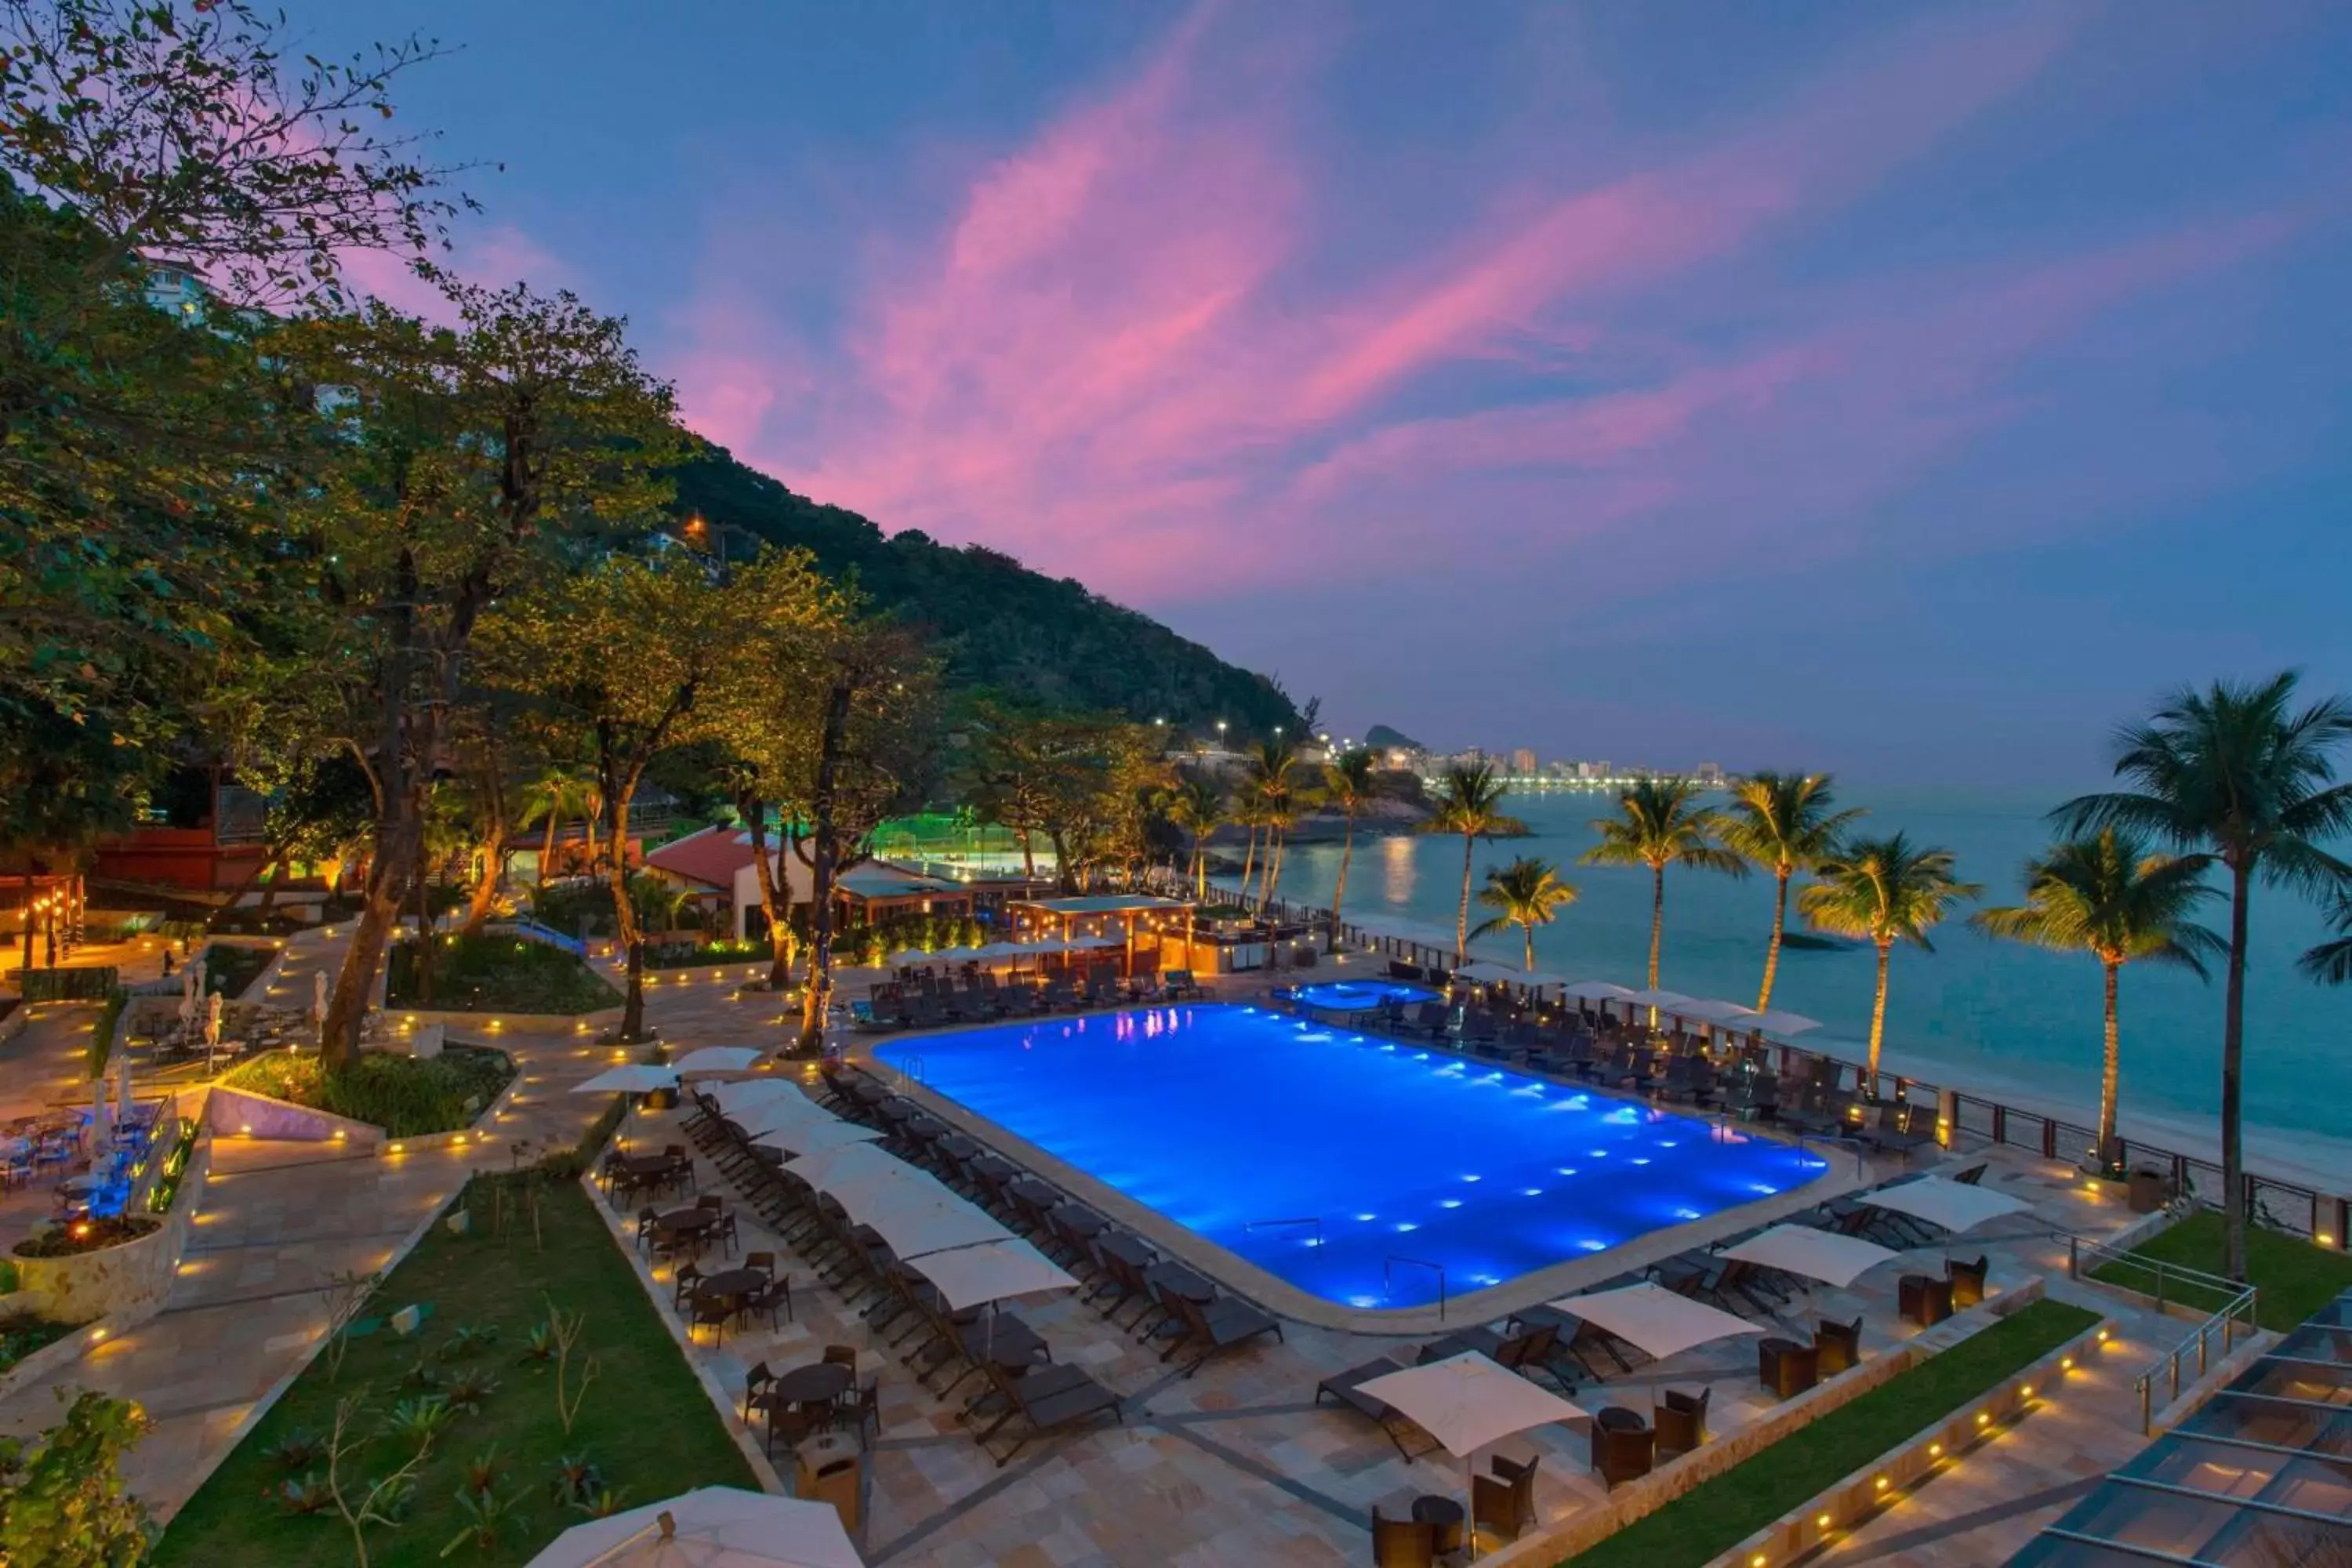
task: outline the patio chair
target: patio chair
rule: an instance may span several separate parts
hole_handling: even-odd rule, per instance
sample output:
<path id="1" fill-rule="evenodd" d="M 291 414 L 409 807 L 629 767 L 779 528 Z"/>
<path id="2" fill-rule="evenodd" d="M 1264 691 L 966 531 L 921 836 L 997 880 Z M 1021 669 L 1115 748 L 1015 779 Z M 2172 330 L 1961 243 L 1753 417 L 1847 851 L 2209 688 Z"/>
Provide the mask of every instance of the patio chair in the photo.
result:
<path id="1" fill-rule="evenodd" d="M 1107 1412 L 1124 1424 L 1122 1397 L 1077 1368 L 1066 1366 L 1044 1367 L 1017 1377 L 992 1360 L 982 1368 L 996 1398 L 1003 1403 L 1003 1414 L 974 1439 L 988 1453 L 988 1443 L 1007 1423 L 1018 1419 L 1027 1429 L 1003 1456 L 991 1455 L 1000 1470 L 1030 1442 L 1095 1419 Z"/>
<path id="2" fill-rule="evenodd" d="M 690 1261 L 679 1265 L 674 1276 L 673 1310 L 682 1311 L 686 1310 L 702 1276 L 696 1265 Z"/>
<path id="3" fill-rule="evenodd" d="M 1162 975 L 1162 990 L 1169 999 L 1199 999 L 1203 994 L 1202 989 L 1189 968 L 1165 970 Z"/>
<path id="4" fill-rule="evenodd" d="M 1318 1406 L 1327 1395 L 1380 1425 L 1406 1462 L 1438 1450 L 1442 1446 L 1421 1426 L 1383 1402 L 1362 1392 L 1361 1384 L 1402 1369 L 1396 1362 L 1384 1358 L 1358 1365 L 1318 1382 L 1314 1400 Z M 1406 1445 L 1409 1434 L 1429 1438 L 1427 1446 L 1416 1451 Z"/>
<path id="5" fill-rule="evenodd" d="M 1285 1336 L 1279 1320 L 1235 1298 L 1219 1297 L 1205 1307 L 1172 1291 L 1161 1291 L 1161 1298 L 1174 1313 L 1182 1327 L 1173 1344 L 1161 1355 L 1162 1363 L 1169 1362 L 1189 1348 L 1198 1348 L 1200 1353 L 1184 1368 L 1183 1376 L 1192 1377 L 1213 1356 L 1270 1331 L 1280 1343 Z"/>
<path id="6" fill-rule="evenodd" d="M 1850 1324 L 1825 1321 L 1817 1325 L 1814 1334 L 1814 1343 L 1818 1357 L 1818 1371 L 1821 1375 L 1829 1376 L 1850 1369 L 1860 1363 L 1859 1342 L 1862 1317 L 1858 1315 Z"/>
<path id="7" fill-rule="evenodd" d="M 1676 1454 L 1693 1451 L 1704 1444 L 1706 1437 L 1706 1417 L 1712 1389 L 1706 1386 L 1695 1396 L 1669 1388 L 1661 1390 L 1654 1409 L 1653 1423 L 1658 1454 Z"/>
<path id="8" fill-rule="evenodd" d="M 746 1374 L 745 1390 L 742 1406 L 742 1416 L 748 1426 L 753 1410 L 759 1407 L 761 1396 L 777 1381 L 768 1363 L 764 1360 L 753 1364 Z"/>
<path id="9" fill-rule="evenodd" d="M 1437 1561 L 1437 1542 L 1439 1526 L 1435 1523 L 1387 1518 L 1375 1504 L 1371 1511 L 1371 1531 L 1374 1568 L 1433 1568 Z"/>
<path id="10" fill-rule="evenodd" d="M 689 1342 L 697 1331 L 707 1326 L 714 1329 L 714 1344 L 723 1344 L 724 1333 L 727 1326 L 736 1315 L 736 1308 L 730 1300 L 706 1292 L 697 1291 L 692 1300 L 688 1323 Z"/>
<path id="11" fill-rule="evenodd" d="M 1654 1464 L 1656 1433 L 1648 1424 L 1611 1426 L 1596 1418 L 1592 1426 L 1591 1458 L 1591 1470 L 1601 1478 L 1605 1489 L 1612 1489 L 1617 1485 L 1650 1473 Z"/>
<path id="12" fill-rule="evenodd" d="M 1490 1459 L 1493 1474 L 1473 1476 L 1471 1518 L 1473 1531 L 1486 1531 L 1514 1541 L 1536 1522 L 1533 1486 L 1539 1456 L 1519 1464 L 1497 1454 Z"/>
<path id="13" fill-rule="evenodd" d="M 1989 1267 L 1989 1256 L 1981 1256 L 1972 1263 L 1948 1258 L 1945 1271 L 1951 1286 L 1951 1304 L 1956 1310 L 1978 1305 L 1982 1302 Z"/>

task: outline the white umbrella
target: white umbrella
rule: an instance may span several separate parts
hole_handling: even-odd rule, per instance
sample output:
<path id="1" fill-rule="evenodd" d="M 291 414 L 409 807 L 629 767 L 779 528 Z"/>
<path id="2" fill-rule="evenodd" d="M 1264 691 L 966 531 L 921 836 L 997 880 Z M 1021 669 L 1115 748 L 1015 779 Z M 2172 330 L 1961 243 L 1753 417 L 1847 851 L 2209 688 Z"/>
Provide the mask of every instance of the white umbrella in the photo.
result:
<path id="1" fill-rule="evenodd" d="M 1580 1001 L 1607 1002 L 1631 1000 L 1635 994 L 1628 988 L 1612 983 L 1599 981 L 1587 981 L 1568 984 L 1564 994 L 1568 998 Z"/>
<path id="2" fill-rule="evenodd" d="M 1638 1005 L 1657 1008 L 1671 1012 L 1679 1005 L 1690 1004 L 1696 1000 L 1680 994 L 1660 989 L 1647 989 L 1631 993 L 1622 999 Z"/>
<path id="3" fill-rule="evenodd" d="M 321 967 L 313 970 L 311 1020 L 314 1026 L 322 1026 L 327 1013 L 329 1002 L 329 987 L 325 969 Z"/>
<path id="4" fill-rule="evenodd" d="M 1079 1282 L 1024 1239 L 1008 1237 L 913 1257 L 910 1265 L 930 1281 L 949 1309 L 955 1310 L 982 1304 L 1075 1289 Z"/>
<path id="5" fill-rule="evenodd" d="M 673 1068 L 678 1075 L 740 1071 L 750 1069 L 763 1055 L 759 1047 L 706 1047 L 689 1052 L 673 1064 Z"/>
<path id="6" fill-rule="evenodd" d="M 1507 964 L 1486 960 L 1475 960 L 1463 965 L 1457 973 L 1462 978 L 1478 982 L 1511 984 L 1524 985 L 1538 985 L 1545 983 L 1538 976 Z"/>
<path id="7" fill-rule="evenodd" d="M 1650 1281 L 1628 1287 L 1557 1300 L 1551 1305 L 1598 1326 L 1660 1360 L 1697 1345 L 1737 1335 L 1766 1333 L 1767 1328 L 1680 1295 Z"/>
<path id="8" fill-rule="evenodd" d="M 115 1063 L 115 1082 L 117 1114 L 121 1120 L 128 1121 L 131 1116 L 134 1105 L 131 1084 L 132 1064 L 127 1052 L 117 1058 Z"/>
<path id="9" fill-rule="evenodd" d="M 765 1101 L 788 1099 L 806 1101 L 807 1098 L 791 1080 L 776 1078 L 757 1078 L 719 1084 L 710 1092 L 722 1112 L 733 1118 Z"/>
<path id="10" fill-rule="evenodd" d="M 610 1068 L 574 1087 L 573 1093 L 649 1092 L 675 1089 L 677 1081 L 674 1070 L 667 1068 L 631 1064 Z"/>
<path id="11" fill-rule="evenodd" d="M 1768 1009 L 1742 1020 L 1740 1027 L 1786 1037 L 1822 1027 L 1819 1020 L 1782 1010 Z"/>
<path id="12" fill-rule="evenodd" d="M 1801 1275 L 1843 1288 L 1869 1269 L 1900 1256 L 1896 1252 L 1861 1238 L 1799 1225 L 1780 1225 L 1722 1251 L 1722 1257 Z"/>
<path id="13" fill-rule="evenodd" d="M 1010 1239 L 1011 1232 L 982 1211 L 961 1200 L 929 1205 L 916 1205 L 909 1195 L 897 1206 L 885 1205 L 856 1221 L 877 1231 L 900 1258 L 913 1258 Z"/>
<path id="14" fill-rule="evenodd" d="M 1699 999 L 1689 1000 L 1666 1007 L 1666 1011 L 1687 1021 L 1747 1026 L 1747 1021 L 1755 1015 L 1753 1009 L 1726 1001 Z"/>
<path id="15" fill-rule="evenodd" d="M 1535 1426 L 1586 1417 L 1589 1413 L 1528 1380 L 1505 1369 L 1480 1352 L 1472 1351 L 1367 1380 L 1359 1388 L 1425 1430 L 1451 1454 L 1464 1460 L 1465 1493 L 1470 1491 L 1469 1469 L 1475 1452 L 1487 1445 Z"/>
<path id="16" fill-rule="evenodd" d="M 793 1162 L 792 1171 L 819 1191 L 835 1192 L 836 1185 L 845 1186 L 865 1180 L 889 1180 L 923 1173 L 870 1142 L 813 1153 Z"/>
<path id="17" fill-rule="evenodd" d="M 832 1504 L 712 1486 L 572 1527 L 531 1559 L 528 1568 L 863 1568 L 863 1563 Z"/>
<path id="18" fill-rule="evenodd" d="M 1958 1234 L 1996 1217 L 2030 1209 L 2032 1205 L 1997 1191 L 1928 1175 L 1914 1181 L 1902 1182 L 1859 1194 L 1862 1203 L 1908 1214 Z"/>
<path id="19" fill-rule="evenodd" d="M 213 1056 L 218 1046 L 222 1030 L 223 999 L 216 992 L 206 998 L 204 1033 L 207 1056 L 207 1069 L 211 1068 Z"/>
<path id="20" fill-rule="evenodd" d="M 108 1082 L 102 1076 L 92 1081 L 92 1102 L 90 1133 L 90 1157 L 94 1167 L 106 1157 L 111 1146 L 111 1120 L 107 1093 Z"/>
<path id="21" fill-rule="evenodd" d="M 788 1156 L 803 1155 L 859 1143 L 874 1142 L 885 1136 L 877 1130 L 835 1118 L 824 1121 L 803 1121 L 746 1131 L 745 1137 L 780 1150 Z"/>
<path id="22" fill-rule="evenodd" d="M 199 1009 L 203 1005 L 203 1000 L 207 991 L 207 966 L 203 957 L 199 956 L 191 961 L 185 972 L 188 977 L 189 994 L 196 1000 Z"/>
<path id="23" fill-rule="evenodd" d="M 878 1222 L 889 1215 L 952 1209 L 985 1218 L 982 1212 L 928 1173 L 906 1168 L 903 1174 L 876 1173 L 856 1179 L 843 1179 L 823 1189 L 855 1223 L 882 1228 Z M 1001 1226 L 986 1235 L 1001 1234 Z M 855 1148 L 868 1148 L 872 1145 L 851 1145 Z"/>
<path id="24" fill-rule="evenodd" d="M 796 1095 L 762 1100 L 730 1117 L 749 1138 L 760 1139 L 780 1131 L 841 1123 L 841 1119 L 804 1097 Z"/>

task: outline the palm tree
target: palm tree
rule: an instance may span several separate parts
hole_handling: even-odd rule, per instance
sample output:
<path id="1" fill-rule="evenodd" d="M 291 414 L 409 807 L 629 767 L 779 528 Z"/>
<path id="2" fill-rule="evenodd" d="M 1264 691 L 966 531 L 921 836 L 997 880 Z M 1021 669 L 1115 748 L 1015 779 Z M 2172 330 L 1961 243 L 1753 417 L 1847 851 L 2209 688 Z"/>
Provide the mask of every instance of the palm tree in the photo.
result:
<path id="1" fill-rule="evenodd" d="M 1555 864 L 1538 858 L 1519 857 L 1504 868 L 1488 868 L 1485 887 L 1477 892 L 1478 902 L 1498 912 L 1468 933 L 1474 938 L 1514 924 L 1523 929 L 1526 970 L 1534 971 L 1533 930 L 1552 922 L 1557 910 L 1576 901 L 1580 889 L 1560 879 Z"/>
<path id="2" fill-rule="evenodd" d="M 1954 857 L 1948 849 L 1916 846 L 1900 831 L 1885 839 L 1851 840 L 1815 868 L 1818 880 L 1800 891 L 1799 910 L 1817 929 L 1869 940 L 1876 950 L 1877 963 L 1867 1069 L 1874 1085 L 1880 1062 L 1892 950 L 1899 941 L 1933 952 L 1927 933 L 1944 920 L 1954 903 L 1981 892 L 1979 886 L 1958 881 L 1954 875 Z"/>
<path id="3" fill-rule="evenodd" d="M 1192 853 L 1189 877 L 1194 882 L 1196 900 L 1205 901 L 1205 840 L 1224 820 L 1226 802 L 1213 777 L 1186 772 L 1170 795 L 1166 808 L 1171 822 L 1192 837 Z"/>
<path id="4" fill-rule="evenodd" d="M 1665 870 L 1678 863 L 1740 878 L 1746 874 L 1747 861 L 1717 843 L 1717 816 L 1696 806 L 1702 787 L 1687 777 L 1641 778 L 1619 794 L 1620 816 L 1591 822 L 1601 840 L 1581 857 L 1582 864 L 1648 866 L 1654 876 L 1653 921 L 1646 984 L 1654 991 L 1660 979 Z"/>
<path id="5" fill-rule="evenodd" d="M 526 826 L 543 818 L 545 826 L 538 869 L 539 881 L 543 885 L 550 879 L 557 838 L 562 823 L 572 818 L 587 820 L 587 851 L 593 857 L 596 834 L 593 816 L 600 804 L 593 782 L 575 771 L 550 765 L 526 786 L 531 798 L 520 821 Z"/>
<path id="6" fill-rule="evenodd" d="M 2318 984 L 2333 986 L 2352 984 L 2352 893 L 2337 895 L 2332 902 L 2328 917 L 2330 927 L 2337 935 L 2306 951 L 2298 961 L 2298 967 L 2306 977 Z"/>
<path id="7" fill-rule="evenodd" d="M 1279 884 L 1283 835 L 1295 822 L 1297 804 L 1296 746 L 1277 733 L 1259 742 L 1257 752 L 1250 761 L 1244 788 L 1257 797 L 1266 832 L 1265 858 L 1260 898 L 1261 909 L 1271 904 Z"/>
<path id="8" fill-rule="evenodd" d="M 1472 891 L 1472 858 L 1475 840 L 1497 834 L 1524 832 L 1524 826 L 1498 810 L 1507 788 L 1491 763 L 1483 758 L 1447 765 L 1439 775 L 1433 795 L 1433 814 L 1421 825 L 1421 832 L 1462 835 L 1465 845 L 1464 867 L 1457 924 L 1456 968 L 1465 960 L 1469 930 L 1468 912 Z"/>
<path id="9" fill-rule="evenodd" d="M 1756 1011 L 1769 1010 L 1783 942 L 1791 876 L 1811 868 L 1832 852 L 1839 836 L 1864 813 L 1858 809 L 1833 811 L 1832 778 L 1827 773 L 1786 774 L 1766 772 L 1750 775 L 1732 785 L 1730 807 L 1721 815 L 1717 834 L 1725 847 L 1774 876 L 1776 884 L 1772 927 Z"/>
<path id="10" fill-rule="evenodd" d="M 2202 880 L 2202 863 L 2149 853 L 2145 838 L 2109 826 L 2095 835 L 2061 841 L 2025 867 L 2026 901 L 2021 905 L 1984 910 L 1970 917 L 1969 924 L 1991 935 L 2059 951 L 2090 952 L 2104 971 L 2104 1054 L 2096 1149 L 2103 1170 L 2117 1174 L 2114 1148 L 2119 1084 L 2119 973 L 2128 962 L 2152 962 L 2177 965 L 2206 977 L 2204 959 L 2227 950 L 2219 937 L 2189 918 L 2198 905 L 2215 894 Z"/>
<path id="11" fill-rule="evenodd" d="M 2222 1050 L 2221 1122 L 2225 1272 L 2242 1280 L 2246 1259 L 2242 1107 L 2244 988 L 2251 889 L 2256 880 L 2317 897 L 2352 887 L 2352 868 L 2318 846 L 2352 827 L 2352 784 L 2336 783 L 2336 752 L 2352 738 L 2352 703 L 2332 697 L 2295 710 L 2296 674 L 2288 670 L 2257 685 L 2217 681 L 2202 691 L 2187 688 L 2166 699 L 2147 721 L 2125 726 L 2116 733 L 2114 773 L 2137 788 L 2077 797 L 2052 814 L 2063 831 L 2075 835 L 2111 825 L 2141 832 L 2229 872 L 2231 907 Z"/>
<path id="12" fill-rule="evenodd" d="M 1332 900 L 1327 952 L 1338 952 L 1341 921 L 1341 911 L 1352 856 L 1353 827 L 1360 811 L 1376 796 L 1378 785 L 1370 752 L 1359 747 L 1342 751 L 1323 767 L 1323 793 L 1325 800 L 1343 811 L 1346 822 L 1342 858 Z"/>

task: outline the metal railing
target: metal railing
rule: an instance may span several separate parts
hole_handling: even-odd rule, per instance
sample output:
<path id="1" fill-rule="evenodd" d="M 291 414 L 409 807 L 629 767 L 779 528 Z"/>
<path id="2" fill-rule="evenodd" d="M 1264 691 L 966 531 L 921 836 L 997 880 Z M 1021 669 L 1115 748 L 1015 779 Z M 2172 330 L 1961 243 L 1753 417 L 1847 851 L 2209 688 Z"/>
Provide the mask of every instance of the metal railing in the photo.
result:
<path id="1" fill-rule="evenodd" d="M 519 918 L 493 922 L 488 929 L 494 931 L 509 933 L 537 943 L 555 948 L 579 957 L 585 957 L 587 944 L 583 939 L 566 935 L 530 919 Z"/>
<path id="2" fill-rule="evenodd" d="M 2148 1365 L 2135 1379 L 2143 1436 L 2151 1430 L 2157 1384 L 2166 1384 L 2166 1405 L 2179 1399 L 2185 1362 L 2193 1353 L 2196 1372 L 2188 1380 L 2191 1387 L 2207 1374 L 2211 1363 L 2213 1335 L 2220 1331 L 2221 1357 L 2227 1358 L 2239 1337 L 2258 1331 L 2259 1292 L 2257 1287 L 2140 1254 L 2115 1245 L 2070 1235 L 2068 1268 L 2072 1279 L 2088 1277 L 2100 1285 L 2150 1298 L 2160 1310 L 2169 1306 L 2200 1307 L 2211 1300 L 2221 1302 L 2189 1334 Z"/>

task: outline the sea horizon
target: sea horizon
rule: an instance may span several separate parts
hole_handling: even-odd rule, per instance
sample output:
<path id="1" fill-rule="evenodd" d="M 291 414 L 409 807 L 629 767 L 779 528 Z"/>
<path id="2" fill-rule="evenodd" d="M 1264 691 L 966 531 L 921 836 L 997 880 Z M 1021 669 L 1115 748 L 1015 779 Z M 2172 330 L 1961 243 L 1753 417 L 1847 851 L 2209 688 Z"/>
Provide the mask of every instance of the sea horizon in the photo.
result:
<path id="1" fill-rule="evenodd" d="M 1840 803 L 1869 809 L 1868 826 L 1954 850 L 1958 876 L 1986 890 L 1932 936 L 1934 951 L 1898 948 L 1892 964 L 1885 1046 L 1887 1069 L 1985 1094 L 2084 1110 L 2095 1105 L 2102 1034 L 2099 968 L 2093 959 L 1990 939 L 1964 923 L 1972 909 L 2021 900 L 2022 867 L 2051 837 L 2046 812 L 2066 795 L 1954 786 L 1848 787 Z M 2245 1119 L 2249 1132 L 2284 1157 L 2323 1171 L 2352 1162 L 2352 1141 L 2336 1110 L 2352 1086 L 2352 1066 L 2328 1037 L 2342 1000 L 2295 973 L 2295 957 L 2327 933 L 2319 910 L 2293 893 L 2257 888 L 2252 911 L 2246 1005 Z M 1646 868 L 1578 865 L 1614 798 L 1609 791 L 1573 787 L 1514 791 L 1505 808 L 1528 825 L 1528 837 L 1481 841 L 1474 848 L 1473 927 L 1487 913 L 1474 899 L 1486 868 L 1528 854 L 1554 862 L 1580 896 L 1535 935 L 1537 969 L 1641 986 L 1645 977 L 1652 880 Z M 2217 1139 L 2223 981 L 2147 963 L 2127 967 L 2121 979 L 2122 1116 L 2126 1130 L 2161 1143 L 2168 1134 Z M 1689 994 L 1754 1005 L 1768 944 L 1773 882 L 1759 874 L 1742 879 L 1678 867 L 1668 870 L 1660 985 Z M 1459 900 L 1463 846 L 1458 837 L 1359 831 L 1343 912 L 1354 919 L 1402 919 L 1451 934 Z M 1772 1005 L 1822 1021 L 1798 1043 L 1858 1060 L 1866 1056 L 1874 960 L 1866 943 L 1830 948 L 1784 946 Z M 1278 897 L 1328 906 L 1343 849 L 1334 841 L 1295 845 L 1286 852 Z M 1515 928 L 1474 941 L 1475 954 L 1517 966 L 1525 962 L 1520 932 Z M 2225 928 L 2228 906 L 2219 891 L 2204 911 L 2206 924 Z"/>

